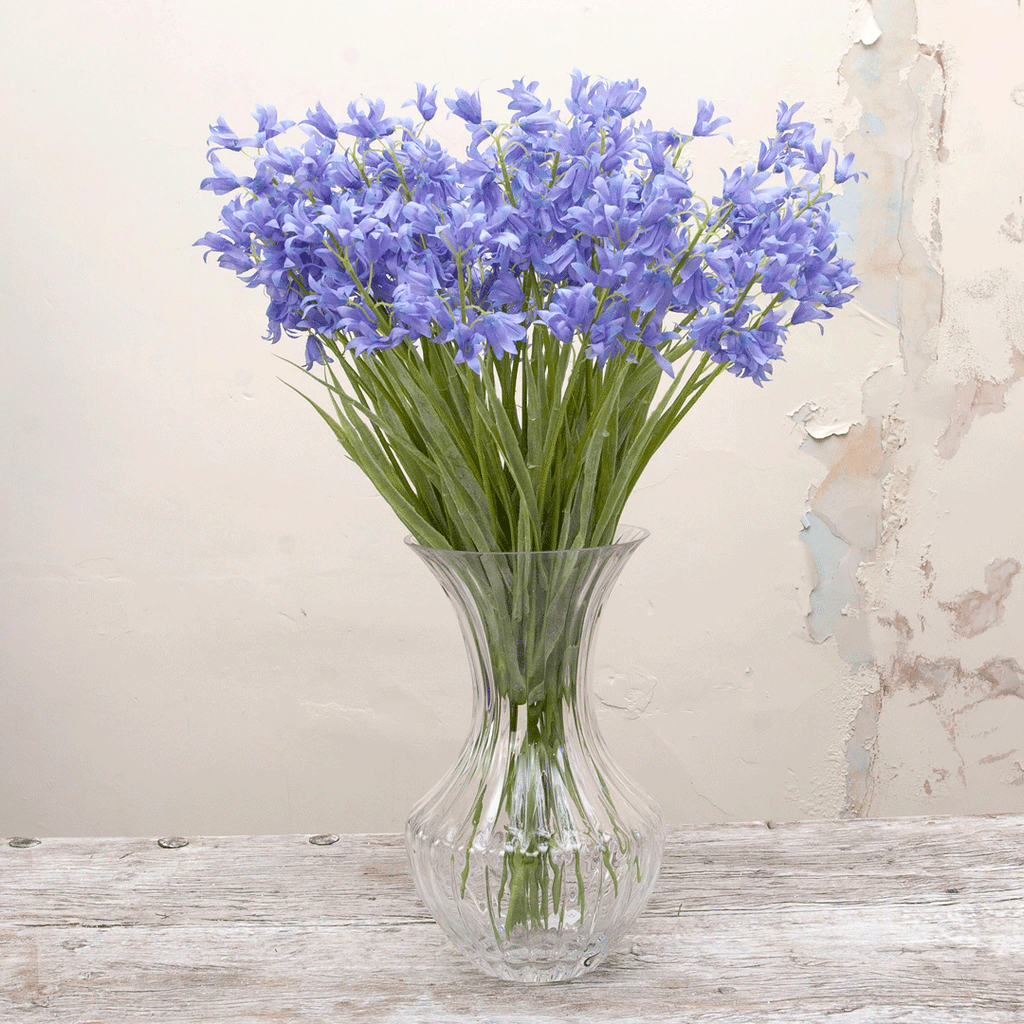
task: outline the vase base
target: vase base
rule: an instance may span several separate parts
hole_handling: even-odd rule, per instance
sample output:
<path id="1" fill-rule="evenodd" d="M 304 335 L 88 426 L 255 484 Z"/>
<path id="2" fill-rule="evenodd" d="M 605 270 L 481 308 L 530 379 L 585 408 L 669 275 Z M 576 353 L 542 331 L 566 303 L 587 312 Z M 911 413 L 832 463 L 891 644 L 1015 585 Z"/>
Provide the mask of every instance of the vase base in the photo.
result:
<path id="1" fill-rule="evenodd" d="M 593 950 L 571 952 L 559 947 L 556 939 L 550 950 L 537 949 L 530 951 L 519 949 L 505 954 L 495 953 L 491 955 L 477 953 L 472 956 L 464 947 L 460 949 L 476 967 L 491 976 L 503 981 L 530 984 L 545 984 L 569 981 L 586 973 L 598 966 L 606 957 L 608 951 Z"/>

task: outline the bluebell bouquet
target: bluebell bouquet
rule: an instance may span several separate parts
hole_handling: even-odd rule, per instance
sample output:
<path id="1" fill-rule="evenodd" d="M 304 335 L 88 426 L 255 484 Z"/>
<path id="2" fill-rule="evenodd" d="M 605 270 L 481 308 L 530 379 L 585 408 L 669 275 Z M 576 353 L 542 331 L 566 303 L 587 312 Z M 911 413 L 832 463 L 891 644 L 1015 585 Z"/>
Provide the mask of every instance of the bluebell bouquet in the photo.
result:
<path id="1" fill-rule="evenodd" d="M 647 93 L 636 81 L 593 80 L 575 71 L 565 119 L 521 80 L 505 90 L 511 119 L 501 124 L 483 118 L 479 94 L 460 89 L 445 104 L 470 132 L 465 158 L 454 158 L 424 131 L 438 109 L 435 90 L 417 85 L 416 119 L 386 115 L 383 100 L 351 102 L 347 121 L 337 121 L 318 103 L 297 126 L 307 137 L 299 149 L 279 143 L 296 122 L 279 120 L 274 106 L 256 108 L 254 134 L 239 136 L 221 119 L 211 127 L 209 158 L 214 173 L 200 187 L 233 197 L 221 211 L 222 228 L 199 240 L 226 267 L 268 294 L 269 340 L 305 335 L 305 368 L 326 388 L 321 402 L 305 396 L 418 541 L 433 547 L 483 551 L 549 550 L 600 545 L 612 539 L 625 502 L 655 451 L 722 370 L 762 385 L 794 325 L 830 318 L 858 282 L 837 250 L 838 229 L 830 214 L 831 184 L 853 179 L 852 155 L 830 161 L 830 140 L 816 146 L 814 125 L 795 119 L 801 104 L 779 104 L 774 136 L 761 143 L 758 160 L 723 174 L 721 193 L 705 201 L 693 193 L 688 152 L 695 139 L 717 134 L 728 121 L 701 99 L 691 132 L 663 131 L 635 118 Z M 252 175 L 235 173 L 221 159 L 225 150 L 252 157 Z"/>

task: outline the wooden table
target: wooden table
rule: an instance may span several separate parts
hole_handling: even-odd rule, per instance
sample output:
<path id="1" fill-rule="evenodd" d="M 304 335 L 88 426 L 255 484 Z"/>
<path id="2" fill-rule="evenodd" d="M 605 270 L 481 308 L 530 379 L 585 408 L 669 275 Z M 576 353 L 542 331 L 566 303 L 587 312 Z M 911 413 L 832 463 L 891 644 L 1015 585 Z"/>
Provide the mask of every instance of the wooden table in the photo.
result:
<path id="1" fill-rule="evenodd" d="M 510 985 L 487 978 L 463 961 L 423 909 L 408 877 L 402 840 L 394 835 L 356 835 L 315 846 L 308 836 L 189 838 L 186 846 L 147 838 L 8 840 L 0 841 L 0 1021 L 61 1024 L 289 1022 L 725 1022 L 969 1024 L 1024 1022 L 1024 815 L 716 825 L 672 829 L 657 891 L 634 932 L 599 970 L 573 982 L 547 986 Z"/>

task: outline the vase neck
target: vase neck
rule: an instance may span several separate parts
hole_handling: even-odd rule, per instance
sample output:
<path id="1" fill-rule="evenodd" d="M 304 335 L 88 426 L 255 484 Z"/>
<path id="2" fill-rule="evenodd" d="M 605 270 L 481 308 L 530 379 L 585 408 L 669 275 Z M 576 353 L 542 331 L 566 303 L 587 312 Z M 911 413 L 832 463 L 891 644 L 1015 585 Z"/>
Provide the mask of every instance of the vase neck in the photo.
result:
<path id="1" fill-rule="evenodd" d="M 626 562 L 648 533 L 632 528 L 624 528 L 615 543 L 599 547 L 540 552 L 478 552 L 450 551 L 411 545 L 437 578 L 455 607 L 468 652 L 480 709 L 487 715 L 508 712 L 513 729 L 533 728 L 545 705 L 575 704 L 584 691 L 590 650 L 601 608 Z"/>

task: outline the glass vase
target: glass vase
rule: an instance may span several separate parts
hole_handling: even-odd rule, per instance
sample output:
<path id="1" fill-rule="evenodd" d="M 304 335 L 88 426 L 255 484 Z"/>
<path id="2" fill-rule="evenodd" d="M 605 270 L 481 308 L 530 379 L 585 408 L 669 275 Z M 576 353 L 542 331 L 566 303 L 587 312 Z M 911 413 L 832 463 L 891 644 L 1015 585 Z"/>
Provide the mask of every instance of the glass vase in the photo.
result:
<path id="1" fill-rule="evenodd" d="M 655 885 L 665 841 L 658 806 L 613 765 L 597 727 L 589 687 L 589 657 L 602 605 L 628 558 L 648 534 L 637 528 L 622 528 L 614 543 L 601 547 L 529 553 L 482 553 L 433 549 L 408 542 L 436 576 L 455 607 L 469 656 L 474 691 L 472 732 L 451 771 L 412 809 L 406 827 L 406 843 L 413 879 L 429 911 L 457 947 L 485 972 L 506 980 L 546 982 L 570 979 L 599 964 L 640 914 Z"/>

